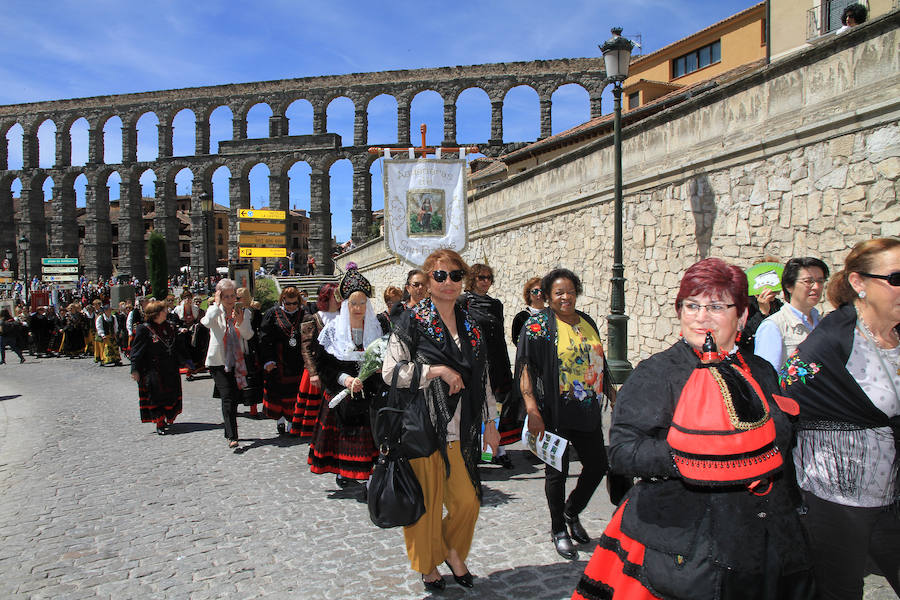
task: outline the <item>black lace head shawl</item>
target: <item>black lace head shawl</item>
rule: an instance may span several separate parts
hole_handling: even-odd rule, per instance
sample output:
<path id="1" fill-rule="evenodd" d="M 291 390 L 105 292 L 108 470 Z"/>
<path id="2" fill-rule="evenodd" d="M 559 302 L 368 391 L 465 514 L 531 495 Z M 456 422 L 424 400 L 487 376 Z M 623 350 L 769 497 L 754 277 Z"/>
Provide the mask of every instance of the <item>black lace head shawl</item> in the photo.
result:
<path id="1" fill-rule="evenodd" d="M 465 386 L 461 392 L 450 395 L 448 385 L 438 377 L 432 379 L 423 391 L 431 423 L 437 436 L 437 447 L 441 453 L 449 475 L 449 461 L 446 453 L 447 439 L 447 427 L 457 408 L 461 404 L 460 434 L 461 452 L 469 475 L 477 495 L 481 499 L 481 490 L 477 467 L 481 452 L 480 441 L 481 427 L 488 414 L 485 393 L 487 382 L 482 334 L 470 316 L 457 304 L 454 309 L 460 348 L 454 342 L 431 299 L 426 297 L 414 307 L 401 315 L 394 329 L 398 339 L 406 346 L 413 361 L 423 364 L 448 366 L 460 373 Z"/>

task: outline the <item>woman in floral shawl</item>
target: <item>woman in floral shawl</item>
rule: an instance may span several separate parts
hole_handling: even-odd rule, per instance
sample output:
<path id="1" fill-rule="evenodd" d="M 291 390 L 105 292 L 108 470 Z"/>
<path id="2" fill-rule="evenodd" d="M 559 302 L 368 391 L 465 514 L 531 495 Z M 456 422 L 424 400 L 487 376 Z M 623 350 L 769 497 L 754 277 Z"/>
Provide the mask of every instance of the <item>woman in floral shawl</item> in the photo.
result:
<path id="1" fill-rule="evenodd" d="M 555 269 L 541 280 L 541 289 L 550 306 L 527 320 L 517 349 L 516 376 L 528 416 L 528 431 L 540 439 L 546 429 L 562 437 L 575 447 L 582 463 L 582 471 L 569 497 L 565 500 L 565 485 L 568 474 L 569 452 L 567 447 L 562 459 L 562 472 L 548 465 L 545 470 L 545 490 L 551 518 L 551 537 L 558 553 L 566 559 L 576 559 L 578 555 L 572 539 L 583 544 L 591 541 L 579 520 L 579 514 L 587 505 L 608 469 L 608 464 L 601 427 L 601 409 L 614 394 L 597 327 L 591 317 L 575 309 L 576 299 L 582 292 L 581 280 L 568 269 Z"/>

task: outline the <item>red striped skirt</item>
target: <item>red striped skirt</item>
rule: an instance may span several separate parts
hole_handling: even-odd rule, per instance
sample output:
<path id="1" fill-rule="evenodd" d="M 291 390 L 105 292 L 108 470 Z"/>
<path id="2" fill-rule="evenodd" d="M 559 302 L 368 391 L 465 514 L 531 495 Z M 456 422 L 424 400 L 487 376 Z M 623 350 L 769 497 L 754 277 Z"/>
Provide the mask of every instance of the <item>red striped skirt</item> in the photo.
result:
<path id="1" fill-rule="evenodd" d="M 660 600 L 639 581 L 640 574 L 643 569 L 645 546 L 621 532 L 622 514 L 628 502 L 627 499 L 615 512 L 600 540 L 572 596 L 572 600 Z"/>
<path id="2" fill-rule="evenodd" d="M 311 383 L 309 372 L 304 369 L 292 418 L 291 433 L 300 436 L 301 441 L 309 441 L 313 436 L 321 407 L 322 401 L 322 391 Z"/>
<path id="3" fill-rule="evenodd" d="M 362 420 L 362 425 L 340 427 L 334 413 L 328 408 L 329 395 L 324 393 L 310 448 L 308 462 L 311 471 L 316 474 L 333 473 L 349 479 L 365 480 L 369 478 L 378 455 L 368 418 Z"/>
<path id="4" fill-rule="evenodd" d="M 271 394 L 270 390 L 266 390 L 263 400 L 263 412 L 268 418 L 275 419 L 279 419 L 283 417 L 289 421 L 293 421 L 294 409 L 298 398 L 296 394 L 292 396 L 282 397 L 276 397 Z"/>

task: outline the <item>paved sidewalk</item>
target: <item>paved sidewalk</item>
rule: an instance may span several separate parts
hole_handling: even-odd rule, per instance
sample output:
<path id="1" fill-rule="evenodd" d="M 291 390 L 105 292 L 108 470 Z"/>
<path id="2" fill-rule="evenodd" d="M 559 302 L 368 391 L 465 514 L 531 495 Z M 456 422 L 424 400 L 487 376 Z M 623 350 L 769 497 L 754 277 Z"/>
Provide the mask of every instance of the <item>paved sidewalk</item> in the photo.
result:
<path id="1" fill-rule="evenodd" d="M 371 525 L 358 488 L 338 489 L 332 476 L 313 476 L 306 467 L 307 445 L 276 435 L 274 422 L 238 418 L 244 451 L 237 455 L 226 449 L 218 401 L 211 398 L 211 379 L 184 383 L 185 408 L 169 436 L 156 436 L 153 425 L 139 423 L 136 385 L 128 376 L 128 368 L 101 368 L 86 360 L 30 359 L 24 365 L 0 365 L 0 564 L 0 598 L 352 598 L 397 599 L 426 597 L 417 576 L 408 569 L 401 529 L 381 530 Z M 559 558 L 549 540 L 549 521 L 543 493 L 543 474 L 530 455 L 514 446 L 515 471 L 484 467 L 485 499 L 468 565 L 476 577 L 475 589 L 467 592 L 449 580 L 443 598 L 568 599 L 591 553 L 588 547 L 574 563 Z M 599 535 L 612 511 L 603 486 L 581 519 L 590 533 Z M 866 599 L 894 598 L 882 578 L 869 577 Z"/>

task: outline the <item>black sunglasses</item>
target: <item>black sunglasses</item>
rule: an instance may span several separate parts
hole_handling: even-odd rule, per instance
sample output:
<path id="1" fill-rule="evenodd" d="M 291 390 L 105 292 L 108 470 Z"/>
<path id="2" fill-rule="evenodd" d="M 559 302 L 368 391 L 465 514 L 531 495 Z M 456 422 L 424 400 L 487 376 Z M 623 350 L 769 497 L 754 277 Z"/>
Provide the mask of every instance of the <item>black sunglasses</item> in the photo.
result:
<path id="1" fill-rule="evenodd" d="M 478 280 L 485 281 L 489 280 L 493 282 L 494 278 L 492 275 L 478 275 L 477 278 Z"/>
<path id="2" fill-rule="evenodd" d="M 860 275 L 867 277 L 886 280 L 889 285 L 896 287 L 900 287 L 900 271 L 896 271 L 886 275 L 882 275 L 874 274 L 863 272 L 859 272 L 859 276 Z"/>
<path id="3" fill-rule="evenodd" d="M 448 272 L 444 270 L 436 270 L 431 273 L 432 277 L 437 283 L 441 283 L 447 280 L 448 275 L 452 282 L 460 282 L 465 274 L 465 270 L 459 269 Z"/>

